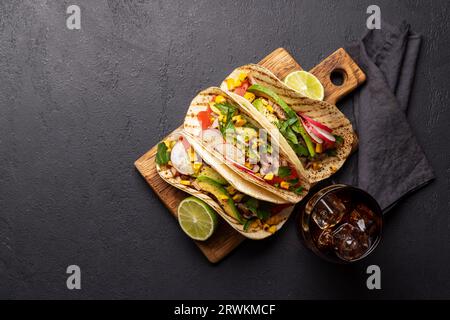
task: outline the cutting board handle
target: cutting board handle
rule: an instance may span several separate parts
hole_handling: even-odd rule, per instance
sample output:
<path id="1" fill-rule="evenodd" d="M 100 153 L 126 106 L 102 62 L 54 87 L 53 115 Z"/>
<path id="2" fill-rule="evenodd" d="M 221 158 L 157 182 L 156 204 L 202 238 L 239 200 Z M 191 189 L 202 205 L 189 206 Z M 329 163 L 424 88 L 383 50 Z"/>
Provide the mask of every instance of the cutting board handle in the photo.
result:
<path id="1" fill-rule="evenodd" d="M 324 87 L 325 95 L 324 100 L 332 104 L 334 104 L 362 84 L 366 79 L 364 72 L 360 69 L 356 63 L 344 49 L 340 48 L 309 71 L 319 79 Z M 258 63 L 274 72 L 276 76 L 282 80 L 290 73 L 294 71 L 302 70 L 301 66 L 294 59 L 284 48 L 278 48 Z M 331 81 L 333 76 L 341 77 L 342 83 L 338 86 Z"/>
<path id="2" fill-rule="evenodd" d="M 312 69 L 309 71 L 312 73 L 319 79 L 324 87 L 325 93 L 324 100 L 332 104 L 336 104 L 341 99 L 360 85 L 366 80 L 366 76 L 356 63 L 344 49 L 340 48 Z M 333 83 L 333 79 L 340 79 L 342 83 L 338 84 Z"/>

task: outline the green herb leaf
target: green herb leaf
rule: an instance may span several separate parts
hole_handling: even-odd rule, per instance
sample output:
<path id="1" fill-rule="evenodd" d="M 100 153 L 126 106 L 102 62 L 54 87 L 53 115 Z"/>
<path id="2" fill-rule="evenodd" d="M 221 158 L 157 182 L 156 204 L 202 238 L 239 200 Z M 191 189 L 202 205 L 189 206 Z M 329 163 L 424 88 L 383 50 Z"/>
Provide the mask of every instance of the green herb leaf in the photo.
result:
<path id="1" fill-rule="evenodd" d="M 243 226 L 243 230 L 246 231 L 247 231 L 250 226 L 255 219 L 255 218 L 251 219 L 246 220 Z"/>
<path id="2" fill-rule="evenodd" d="M 294 124 L 298 121 L 298 118 L 297 117 L 293 117 L 285 121 L 289 124 L 287 125 L 290 126 Z"/>
<path id="3" fill-rule="evenodd" d="M 222 114 L 223 115 L 227 115 L 230 109 L 231 111 L 232 109 L 233 113 L 234 113 L 236 109 L 234 106 L 226 102 L 222 103 L 218 103 L 214 104 L 215 107 L 219 109 Z"/>
<path id="4" fill-rule="evenodd" d="M 304 188 L 301 186 L 297 188 L 293 191 L 297 194 L 301 194 L 302 193 Z"/>
<path id="5" fill-rule="evenodd" d="M 294 178 L 296 179 L 292 179 L 288 180 L 289 183 L 293 185 L 297 184 L 299 182 L 299 178 Z"/>
<path id="6" fill-rule="evenodd" d="M 257 215 L 257 211 L 259 206 L 259 202 L 258 200 L 254 198 L 250 198 L 246 203 L 245 201 L 245 205 L 253 214 Z"/>
<path id="7" fill-rule="evenodd" d="M 339 144 L 343 143 L 344 141 L 343 137 L 338 135 L 334 135 L 335 139 L 336 139 L 336 143 Z"/>
<path id="8" fill-rule="evenodd" d="M 277 175 L 278 176 L 281 178 L 283 178 L 287 177 L 291 175 L 291 168 L 290 168 L 286 166 L 281 166 L 283 167 L 279 167 Z"/>
<path id="9" fill-rule="evenodd" d="M 294 144 L 298 144 L 298 140 L 296 135 L 290 127 L 287 127 L 284 135 L 286 139 L 293 143 Z"/>
<path id="10" fill-rule="evenodd" d="M 300 122 L 298 121 L 294 123 L 291 127 L 291 129 L 295 132 L 300 134 L 301 133 Z M 297 118 L 296 120 L 298 120 Z"/>
<path id="11" fill-rule="evenodd" d="M 301 156 L 305 156 L 305 157 L 309 156 L 309 154 L 308 150 L 304 145 L 300 144 L 301 143 L 295 145 L 291 143 L 290 144 L 290 145 L 293 149 L 297 155 Z"/>
<path id="12" fill-rule="evenodd" d="M 169 162 L 170 158 L 170 154 L 168 151 L 166 144 L 163 142 L 162 142 L 158 144 L 156 158 L 156 163 L 159 165 L 165 165 Z"/>
<path id="13" fill-rule="evenodd" d="M 268 219 L 270 215 L 270 212 L 268 210 L 264 209 L 258 209 L 256 214 L 259 219 L 263 220 L 263 221 Z"/>

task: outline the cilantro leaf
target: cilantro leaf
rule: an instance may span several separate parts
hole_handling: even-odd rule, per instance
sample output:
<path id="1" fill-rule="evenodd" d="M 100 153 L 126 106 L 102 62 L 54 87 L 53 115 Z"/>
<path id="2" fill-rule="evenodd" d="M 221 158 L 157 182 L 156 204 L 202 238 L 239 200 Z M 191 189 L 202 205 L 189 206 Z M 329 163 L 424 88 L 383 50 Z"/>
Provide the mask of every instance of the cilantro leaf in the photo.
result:
<path id="1" fill-rule="evenodd" d="M 305 156 L 305 157 L 309 156 L 309 154 L 308 150 L 304 145 L 300 144 L 301 143 L 295 145 L 291 143 L 289 143 L 290 145 L 293 149 L 296 154 L 300 156 Z"/>
<path id="2" fill-rule="evenodd" d="M 343 137 L 338 135 L 334 135 L 335 139 L 336 139 L 336 143 L 339 144 L 343 143 L 344 141 Z"/>
<path id="3" fill-rule="evenodd" d="M 304 188 L 301 186 L 297 188 L 293 191 L 297 194 L 301 194 Z"/>
<path id="4" fill-rule="evenodd" d="M 291 175 L 291 168 L 290 168 L 287 166 L 281 166 L 283 167 L 279 167 L 277 175 L 281 178 L 283 178 L 287 177 Z"/>
<path id="5" fill-rule="evenodd" d="M 268 219 L 270 215 L 270 212 L 266 209 L 258 209 L 256 214 L 259 219 L 263 220 L 263 221 Z"/>
<path id="6" fill-rule="evenodd" d="M 157 147 L 156 162 L 159 165 L 164 165 L 168 163 L 170 159 L 170 151 L 169 153 L 166 145 L 164 142 L 160 142 Z"/>

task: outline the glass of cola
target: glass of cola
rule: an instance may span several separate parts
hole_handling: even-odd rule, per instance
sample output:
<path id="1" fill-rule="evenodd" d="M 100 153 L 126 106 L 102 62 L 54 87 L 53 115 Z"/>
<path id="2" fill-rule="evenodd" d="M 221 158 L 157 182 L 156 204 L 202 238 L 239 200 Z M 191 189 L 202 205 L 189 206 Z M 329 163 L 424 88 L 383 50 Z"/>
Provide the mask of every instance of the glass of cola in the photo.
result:
<path id="1" fill-rule="evenodd" d="M 300 235 L 306 246 L 319 256 L 331 262 L 344 263 L 351 263 L 362 259 L 371 253 L 380 241 L 383 222 L 382 211 L 375 199 L 366 192 L 358 188 L 340 184 L 335 184 L 321 189 L 310 198 L 302 209 L 299 215 L 298 224 Z"/>

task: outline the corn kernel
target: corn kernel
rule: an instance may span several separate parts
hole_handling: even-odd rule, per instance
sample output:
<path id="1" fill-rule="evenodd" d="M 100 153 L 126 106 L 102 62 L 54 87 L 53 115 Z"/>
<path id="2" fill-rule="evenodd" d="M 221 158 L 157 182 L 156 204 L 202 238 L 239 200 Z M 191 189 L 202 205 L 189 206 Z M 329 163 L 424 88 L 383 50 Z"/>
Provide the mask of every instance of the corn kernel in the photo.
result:
<path id="1" fill-rule="evenodd" d="M 275 225 L 273 225 L 269 227 L 268 232 L 272 233 L 272 234 L 276 232 L 277 230 L 277 226 Z"/>
<path id="2" fill-rule="evenodd" d="M 241 202 L 244 196 L 244 194 L 239 193 L 235 195 L 231 198 L 236 202 Z"/>
<path id="3" fill-rule="evenodd" d="M 230 195 L 234 195 L 236 193 L 236 189 L 232 186 L 231 185 L 226 188 L 226 189 Z"/>
<path id="4" fill-rule="evenodd" d="M 247 122 L 245 119 L 241 119 L 237 121 L 236 121 L 235 125 L 236 127 L 240 127 L 244 126 Z"/>
<path id="5" fill-rule="evenodd" d="M 171 142 L 169 140 L 165 140 L 163 141 L 167 148 L 171 148 Z"/>
<path id="6" fill-rule="evenodd" d="M 233 78 L 229 78 L 225 80 L 227 81 L 226 82 L 228 90 L 233 90 L 236 86 L 237 88 L 236 82 Z"/>
<path id="7" fill-rule="evenodd" d="M 245 81 L 248 75 L 246 73 L 242 72 L 241 72 L 238 77 L 239 80 L 241 81 Z"/>
<path id="8" fill-rule="evenodd" d="M 189 180 L 180 180 L 180 183 L 183 185 L 189 186 L 191 184 Z"/>
<path id="9" fill-rule="evenodd" d="M 319 144 L 316 144 L 315 152 L 318 153 L 322 153 L 322 144 L 318 143 Z"/>
<path id="10" fill-rule="evenodd" d="M 254 94 L 250 92 L 246 92 L 244 95 L 244 98 L 248 100 L 249 102 L 253 102 L 253 101 L 255 98 L 255 94 Z"/>
<path id="11" fill-rule="evenodd" d="M 228 196 L 224 195 L 220 195 L 218 196 L 219 200 L 227 200 L 230 198 Z"/>
<path id="12" fill-rule="evenodd" d="M 269 173 L 265 175 L 264 178 L 266 180 L 270 180 L 268 181 L 273 180 L 274 175 L 273 173 Z"/>
<path id="13" fill-rule="evenodd" d="M 248 169 L 252 169 L 252 164 L 248 162 L 245 162 L 245 167 L 250 168 Z"/>
<path id="14" fill-rule="evenodd" d="M 219 95 L 215 97 L 215 103 L 222 103 L 226 101 L 225 97 L 221 95 Z"/>
<path id="15" fill-rule="evenodd" d="M 266 99 L 262 99 L 261 101 L 263 105 L 268 105 L 268 101 Z"/>
<path id="16" fill-rule="evenodd" d="M 193 148 L 191 147 L 190 146 L 189 152 L 188 152 L 190 160 L 193 161 L 195 160 L 195 152 Z"/>
<path id="17" fill-rule="evenodd" d="M 202 166 L 202 163 L 200 162 L 194 162 L 193 167 L 195 172 L 198 172 Z"/>
<path id="18" fill-rule="evenodd" d="M 280 187 L 287 190 L 289 189 L 290 185 L 288 182 L 283 181 L 280 183 Z"/>
<path id="19" fill-rule="evenodd" d="M 316 170 L 320 169 L 321 168 L 321 164 L 317 162 L 314 162 L 312 165 L 313 169 Z"/>
<path id="20" fill-rule="evenodd" d="M 237 115 L 232 117 L 232 121 L 238 121 L 242 119 L 242 116 L 241 115 Z"/>
<path id="21" fill-rule="evenodd" d="M 275 112 L 274 111 L 272 106 L 270 105 L 266 105 L 266 109 L 271 113 Z"/>
<path id="22" fill-rule="evenodd" d="M 235 84 L 234 82 L 235 86 L 236 87 L 240 87 L 242 85 L 242 81 L 238 80 L 240 79 L 235 79 Z"/>
<path id="23" fill-rule="evenodd" d="M 264 224 L 263 226 L 263 230 L 268 231 L 270 227 L 268 224 Z"/>

